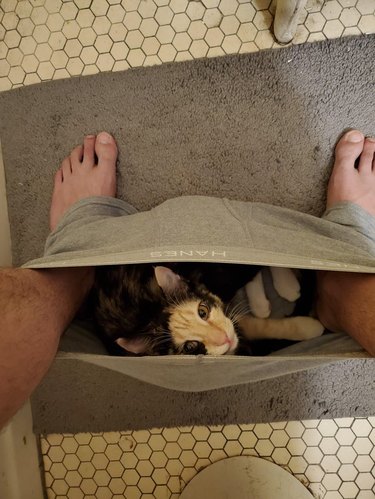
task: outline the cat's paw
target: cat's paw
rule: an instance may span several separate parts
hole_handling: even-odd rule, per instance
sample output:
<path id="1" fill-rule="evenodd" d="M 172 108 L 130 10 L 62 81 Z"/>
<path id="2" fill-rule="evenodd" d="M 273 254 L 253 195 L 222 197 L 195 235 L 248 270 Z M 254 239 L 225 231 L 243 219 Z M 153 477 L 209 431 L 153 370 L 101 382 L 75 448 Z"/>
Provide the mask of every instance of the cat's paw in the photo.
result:
<path id="1" fill-rule="evenodd" d="M 320 322 L 320 321 L 311 317 L 296 317 L 295 319 L 299 321 L 300 329 L 298 335 L 298 341 L 309 340 L 321 336 L 325 330 L 324 326 Z"/>
<path id="2" fill-rule="evenodd" d="M 271 272 L 275 289 L 280 296 L 290 302 L 296 302 L 300 297 L 300 290 L 301 292 L 300 284 L 296 276 L 292 270 L 288 268 L 271 267 Z"/>

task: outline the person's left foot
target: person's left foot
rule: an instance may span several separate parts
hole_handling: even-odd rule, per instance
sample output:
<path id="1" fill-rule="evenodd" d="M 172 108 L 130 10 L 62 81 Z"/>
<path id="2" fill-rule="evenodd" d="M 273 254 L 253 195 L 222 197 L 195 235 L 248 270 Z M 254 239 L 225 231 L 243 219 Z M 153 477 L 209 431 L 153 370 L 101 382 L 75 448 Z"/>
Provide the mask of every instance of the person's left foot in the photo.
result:
<path id="1" fill-rule="evenodd" d="M 375 217 L 375 138 L 365 138 L 363 134 L 357 130 L 351 130 L 344 135 L 339 141 L 335 150 L 335 161 L 327 191 L 327 208 L 331 208 L 336 204 L 340 202 L 351 202 L 357 204 Z M 358 159 L 358 167 L 355 166 Z"/>
<path id="2" fill-rule="evenodd" d="M 110 196 L 115 197 L 116 193 L 116 161 L 118 153 L 116 143 L 113 137 L 104 131 L 97 135 L 99 136 L 91 135 L 85 137 L 83 145 L 76 147 L 72 152 L 70 156 L 64 159 L 60 168 L 55 175 L 54 185 L 50 213 L 50 229 L 54 230 L 56 226 L 64 214 L 73 204 L 82 199 L 94 196 Z"/>

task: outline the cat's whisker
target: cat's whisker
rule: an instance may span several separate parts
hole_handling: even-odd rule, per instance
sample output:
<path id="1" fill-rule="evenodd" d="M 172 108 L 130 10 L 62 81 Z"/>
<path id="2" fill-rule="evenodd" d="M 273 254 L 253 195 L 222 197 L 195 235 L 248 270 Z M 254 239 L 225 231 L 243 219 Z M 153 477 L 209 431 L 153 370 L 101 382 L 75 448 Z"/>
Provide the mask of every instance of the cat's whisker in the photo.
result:
<path id="1" fill-rule="evenodd" d="M 230 311 L 229 314 L 229 316 L 234 314 L 235 313 L 239 310 L 243 308 L 249 308 L 249 306 L 247 302 L 243 300 L 244 301 L 241 301 L 234 306 L 233 307 Z"/>
<path id="2" fill-rule="evenodd" d="M 179 304 L 176 297 L 174 298 L 175 297 L 170 297 L 170 300 L 168 301 L 172 302 L 170 303 L 176 307 L 179 305 Z"/>
<path id="3" fill-rule="evenodd" d="M 242 316 L 250 314 L 251 312 L 249 308 L 242 308 L 233 313 L 233 312 L 228 316 L 232 321 L 238 317 L 239 316 L 243 317 Z"/>
<path id="4" fill-rule="evenodd" d="M 153 346 L 160 345 L 160 344 L 165 342 L 168 341 L 168 338 L 156 338 L 152 340 L 152 344 Z"/>
<path id="5" fill-rule="evenodd" d="M 243 318 L 244 316 L 251 315 L 248 311 L 244 311 L 242 312 L 237 314 L 230 319 L 233 321 L 238 321 L 238 320 Z"/>
<path id="6" fill-rule="evenodd" d="M 182 298 L 180 296 L 176 295 L 171 295 L 171 298 L 174 304 L 177 306 L 181 305 L 182 301 Z"/>
<path id="7" fill-rule="evenodd" d="M 167 338 L 169 339 L 170 337 L 170 333 L 166 331 L 164 332 L 158 332 L 157 335 L 154 336 L 156 337 L 150 338 L 152 341 L 156 341 L 160 339 Z"/>
<path id="8" fill-rule="evenodd" d="M 233 326 L 235 326 L 239 324 L 240 324 L 242 318 L 241 318 L 236 321 L 232 322 Z"/>
<path id="9" fill-rule="evenodd" d="M 247 315 L 249 315 L 249 314 L 245 312 L 246 313 L 242 313 L 236 314 L 233 318 L 232 316 L 231 320 L 234 325 L 238 324 L 241 319 Z"/>
<path id="10" fill-rule="evenodd" d="M 233 315 L 239 311 L 245 310 L 249 310 L 249 305 L 245 304 L 241 304 L 241 306 L 239 306 L 233 309 L 229 312 L 229 315 Z"/>
<path id="11" fill-rule="evenodd" d="M 182 305 L 183 304 L 183 300 L 181 298 L 175 297 L 176 298 L 169 297 L 169 301 L 171 302 L 169 308 L 173 308 L 176 309 Z"/>
<path id="12" fill-rule="evenodd" d="M 232 298 L 225 306 L 224 310 L 224 314 L 227 315 L 231 305 L 231 303 L 233 300 Z"/>
<path id="13" fill-rule="evenodd" d="M 240 301 L 233 306 L 233 309 L 235 309 L 242 306 L 248 306 L 248 304 L 247 300 L 242 300 Z"/>
<path id="14" fill-rule="evenodd" d="M 153 345 L 157 345 L 163 342 L 165 342 L 170 341 L 170 337 L 161 337 L 163 338 L 153 339 L 152 342 Z"/>
<path id="15" fill-rule="evenodd" d="M 233 317 L 234 317 L 239 314 L 250 313 L 251 313 L 251 311 L 249 307 L 243 307 L 233 312 L 228 316 Z"/>
<path id="16" fill-rule="evenodd" d="M 239 319 L 238 319 L 234 321 L 232 321 L 232 324 L 235 326 L 240 323 L 241 319 L 240 317 Z"/>
<path id="17" fill-rule="evenodd" d="M 169 333 L 164 335 L 153 339 L 153 340 L 157 342 L 158 341 L 170 340 L 171 339 L 171 335 Z"/>
<path id="18" fill-rule="evenodd" d="M 158 330 L 153 333 L 155 334 L 154 338 L 158 338 L 162 336 L 170 336 L 170 332 L 167 330 Z"/>
<path id="19" fill-rule="evenodd" d="M 245 306 L 246 307 L 248 307 L 249 306 L 247 301 L 243 300 L 239 302 L 233 306 L 232 307 L 231 309 L 232 311 Z"/>
<path id="20" fill-rule="evenodd" d="M 153 343 L 152 345 L 154 348 L 162 346 L 164 344 L 171 343 L 171 339 L 170 338 L 167 338 L 160 340 Z"/>

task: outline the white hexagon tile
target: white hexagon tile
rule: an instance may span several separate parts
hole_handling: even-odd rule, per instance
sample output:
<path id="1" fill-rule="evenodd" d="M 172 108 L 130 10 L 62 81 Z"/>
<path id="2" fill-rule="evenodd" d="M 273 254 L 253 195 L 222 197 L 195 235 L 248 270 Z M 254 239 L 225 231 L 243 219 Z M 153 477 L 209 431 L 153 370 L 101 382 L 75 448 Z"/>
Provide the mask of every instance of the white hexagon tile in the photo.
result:
<path id="1" fill-rule="evenodd" d="M 59 0 L 0 0 L 0 91 L 43 81 L 103 71 L 115 71 L 137 66 L 145 66 L 202 57 L 210 57 L 233 53 L 251 52 L 279 46 L 275 41 L 270 30 L 273 19 L 270 9 L 270 0 Z M 303 13 L 293 43 L 300 43 L 356 34 L 375 32 L 375 1 L 371 0 L 309 0 Z"/>
<path id="2" fill-rule="evenodd" d="M 316 499 L 369 499 L 375 497 L 375 418 L 361 419 L 346 418 L 333 420 L 318 420 L 260 424 L 150 429 L 151 430 L 69 435 L 46 435 L 41 441 L 48 498 L 89 499 L 130 499 L 149 498 L 164 499 L 177 498 L 184 487 L 200 470 L 210 464 L 227 457 L 246 455 L 259 456 L 280 465 L 293 474 L 308 487 Z"/>

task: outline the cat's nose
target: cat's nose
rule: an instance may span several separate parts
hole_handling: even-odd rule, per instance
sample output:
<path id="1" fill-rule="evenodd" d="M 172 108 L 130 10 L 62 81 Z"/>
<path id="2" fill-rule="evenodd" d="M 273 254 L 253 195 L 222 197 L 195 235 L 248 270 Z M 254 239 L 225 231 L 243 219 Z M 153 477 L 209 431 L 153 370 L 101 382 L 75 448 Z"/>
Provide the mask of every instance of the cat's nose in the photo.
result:
<path id="1" fill-rule="evenodd" d="M 222 334 L 217 335 L 215 343 L 218 346 L 222 346 L 226 344 L 231 344 L 231 341 L 227 334 L 224 331 L 220 333 Z"/>

